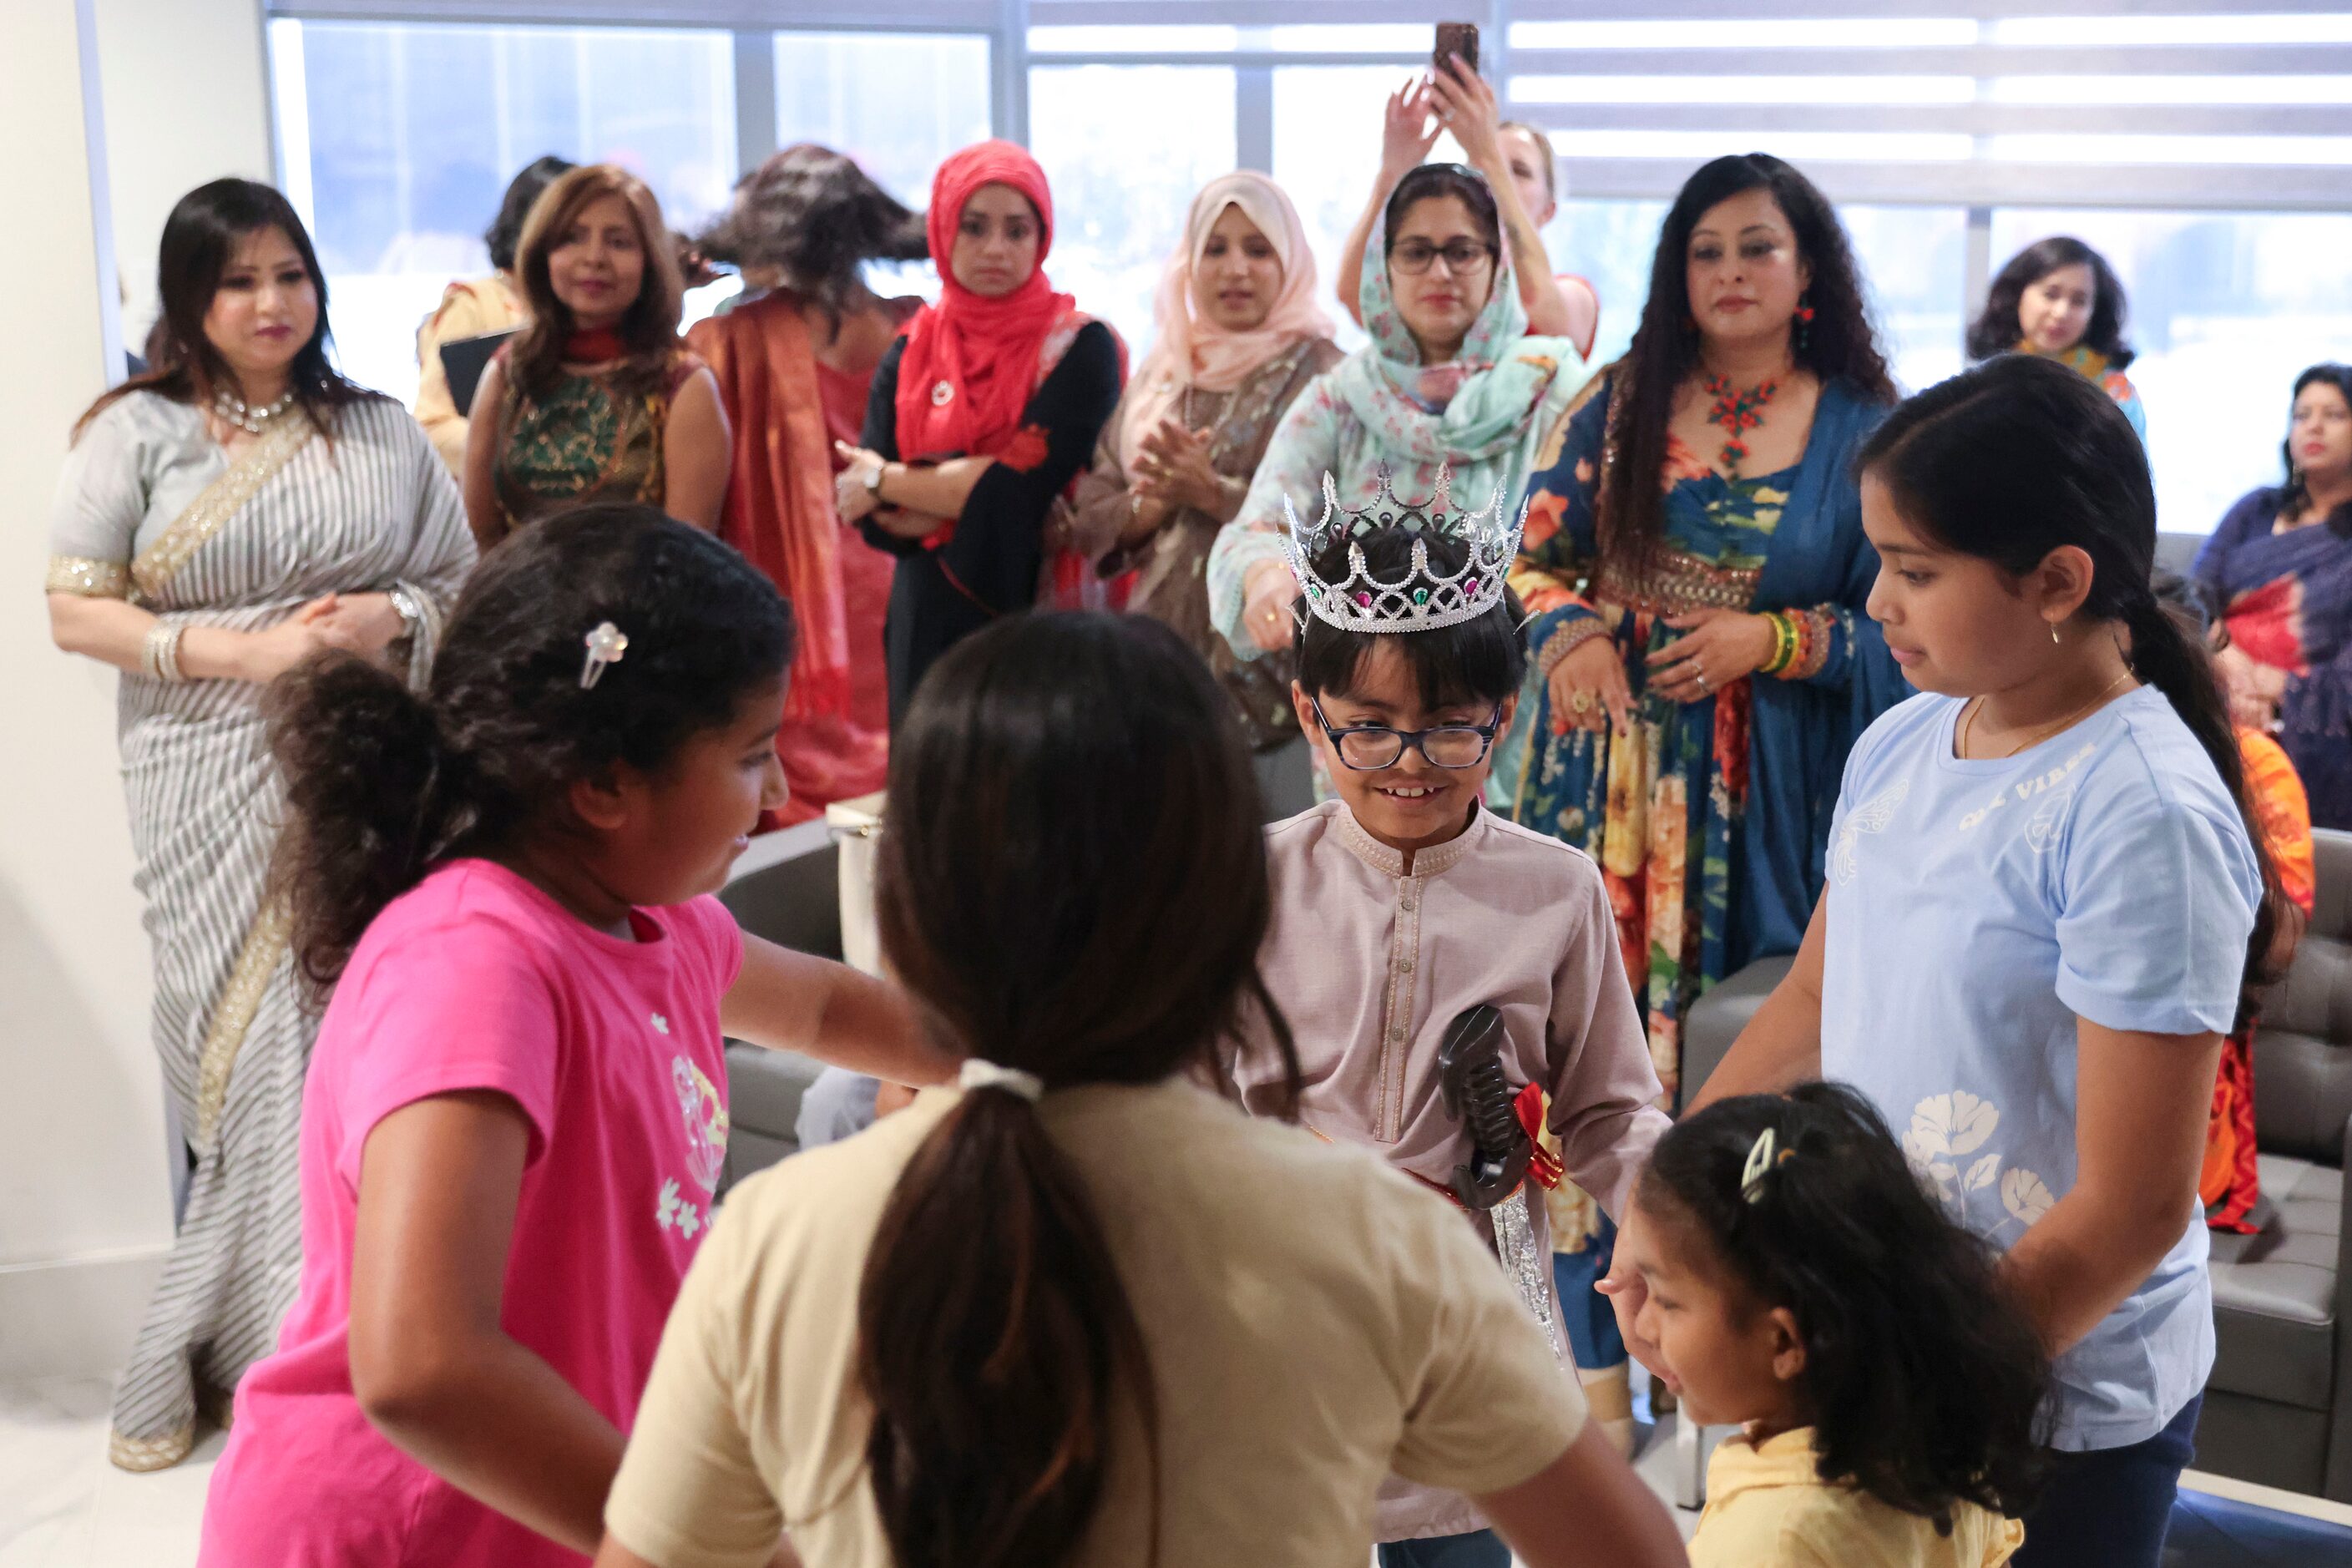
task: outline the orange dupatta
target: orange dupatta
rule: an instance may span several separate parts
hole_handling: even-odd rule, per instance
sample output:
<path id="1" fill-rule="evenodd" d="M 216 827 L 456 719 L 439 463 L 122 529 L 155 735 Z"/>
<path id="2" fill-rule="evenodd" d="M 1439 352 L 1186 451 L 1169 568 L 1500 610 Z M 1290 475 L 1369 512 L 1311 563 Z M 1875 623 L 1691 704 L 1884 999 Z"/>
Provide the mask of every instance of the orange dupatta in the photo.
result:
<path id="1" fill-rule="evenodd" d="M 850 655 L 831 456 L 814 347 L 795 299 L 775 292 L 695 324 L 687 342 L 711 367 L 734 432 L 730 473 L 719 535 L 768 575 L 792 604 L 798 637 L 785 714 L 793 719 L 845 714 L 850 704 Z"/>

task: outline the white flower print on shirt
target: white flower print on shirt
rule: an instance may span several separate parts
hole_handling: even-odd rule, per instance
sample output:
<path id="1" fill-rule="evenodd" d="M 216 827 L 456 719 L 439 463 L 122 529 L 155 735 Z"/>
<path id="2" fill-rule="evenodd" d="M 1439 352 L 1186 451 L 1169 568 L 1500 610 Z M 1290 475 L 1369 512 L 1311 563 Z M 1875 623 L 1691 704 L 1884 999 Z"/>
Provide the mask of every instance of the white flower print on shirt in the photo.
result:
<path id="1" fill-rule="evenodd" d="M 1858 835 L 1864 834 L 1882 835 L 1892 821 L 1895 810 L 1907 795 L 1910 784 L 1907 777 L 1902 778 L 1855 811 L 1849 813 L 1837 836 L 1832 856 L 1832 873 L 1839 885 L 1850 885 L 1858 874 Z"/>
<path id="2" fill-rule="evenodd" d="M 705 1216 L 698 1207 L 681 1197 L 677 1183 L 673 1179 L 665 1182 L 660 1192 L 656 1215 L 657 1225 L 664 1229 L 676 1228 L 681 1236 L 690 1240 L 705 1223 Z"/>
<path id="3" fill-rule="evenodd" d="M 2012 1222 L 2030 1228 L 2056 1201 L 2038 1173 L 2013 1167 L 2003 1175 L 2000 1152 L 1988 1151 L 1962 1168 L 1959 1161 L 1981 1149 L 2000 1125 L 2000 1110 L 1992 1102 L 1962 1089 L 1924 1098 L 1917 1103 L 1900 1142 L 1907 1160 L 1960 1222 L 1968 1225 L 1973 1206 L 1969 1195 L 2000 1183 L 2000 1200 L 2011 1220 L 1994 1225 L 1989 1233 L 1997 1235 Z"/>

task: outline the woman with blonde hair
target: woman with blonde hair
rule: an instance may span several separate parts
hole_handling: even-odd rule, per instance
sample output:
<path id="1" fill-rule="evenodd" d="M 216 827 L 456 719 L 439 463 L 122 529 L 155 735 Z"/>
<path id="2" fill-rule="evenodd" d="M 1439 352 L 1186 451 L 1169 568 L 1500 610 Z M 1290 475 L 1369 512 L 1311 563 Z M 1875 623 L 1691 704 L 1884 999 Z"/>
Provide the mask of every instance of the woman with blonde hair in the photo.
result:
<path id="1" fill-rule="evenodd" d="M 464 491 L 471 527 L 486 551 L 522 523 L 592 500 L 643 501 L 706 531 L 716 525 L 728 478 L 730 436 L 714 377 L 678 339 L 684 287 L 657 200 L 641 180 L 611 164 L 576 168 L 547 187 L 526 221 L 515 264 L 531 319 L 484 370 L 474 405 L 488 422 L 477 422 L 468 441 Z"/>

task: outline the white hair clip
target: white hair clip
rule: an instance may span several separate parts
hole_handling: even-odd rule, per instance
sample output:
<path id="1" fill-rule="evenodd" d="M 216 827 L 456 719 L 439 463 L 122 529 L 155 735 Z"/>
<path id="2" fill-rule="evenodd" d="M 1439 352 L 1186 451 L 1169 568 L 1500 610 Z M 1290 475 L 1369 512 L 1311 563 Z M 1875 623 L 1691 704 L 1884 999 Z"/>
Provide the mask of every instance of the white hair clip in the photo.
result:
<path id="1" fill-rule="evenodd" d="M 1745 1161 L 1741 1179 L 1741 1196 L 1749 1204 L 1759 1203 L 1762 1198 L 1764 1179 L 1770 1171 L 1794 1158 L 1795 1149 L 1778 1149 L 1776 1131 L 1768 1125 L 1758 1135 Z"/>
<path id="2" fill-rule="evenodd" d="M 597 685 L 606 666 L 619 662 L 627 650 L 629 639 L 613 622 L 605 621 L 601 623 L 584 636 L 585 656 L 579 684 L 582 689 L 592 689 Z"/>

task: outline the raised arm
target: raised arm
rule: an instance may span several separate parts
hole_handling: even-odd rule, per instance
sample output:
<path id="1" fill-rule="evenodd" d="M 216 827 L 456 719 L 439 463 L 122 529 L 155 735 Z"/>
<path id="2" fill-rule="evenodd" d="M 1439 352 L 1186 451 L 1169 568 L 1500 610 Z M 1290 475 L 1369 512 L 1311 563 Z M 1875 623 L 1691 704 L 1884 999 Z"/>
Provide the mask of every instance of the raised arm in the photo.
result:
<path id="1" fill-rule="evenodd" d="M 1344 242 L 1336 270 L 1335 295 L 1351 320 L 1361 325 L 1360 286 L 1370 236 L 1390 195 L 1405 174 L 1424 161 L 1444 128 L 1434 118 L 1434 104 L 1428 78 L 1416 75 L 1390 95 L 1384 110 L 1381 162 L 1368 203 Z"/>

